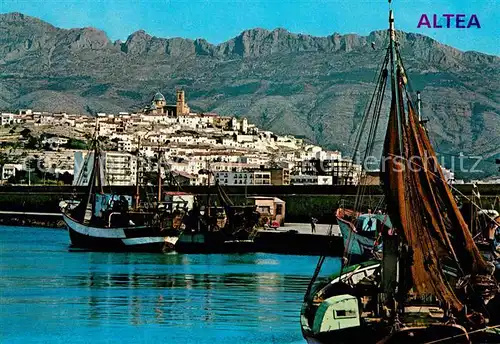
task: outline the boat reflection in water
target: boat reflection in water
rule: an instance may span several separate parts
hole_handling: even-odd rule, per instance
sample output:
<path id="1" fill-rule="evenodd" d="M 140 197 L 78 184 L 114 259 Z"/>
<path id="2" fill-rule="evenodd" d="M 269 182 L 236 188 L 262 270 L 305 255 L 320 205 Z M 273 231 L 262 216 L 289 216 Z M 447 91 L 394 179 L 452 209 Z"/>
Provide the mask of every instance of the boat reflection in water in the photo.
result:
<path id="1" fill-rule="evenodd" d="M 260 259 L 260 255 L 228 256 L 220 255 L 214 256 L 148 255 L 147 257 L 128 255 L 119 256 L 99 253 L 88 253 L 89 269 L 86 275 L 68 277 L 71 284 L 86 291 L 87 308 L 79 315 L 92 321 L 93 325 L 109 325 L 118 321 L 125 321 L 136 326 L 147 324 L 158 324 L 187 329 L 201 327 L 213 330 L 234 330 L 241 323 L 239 331 L 260 331 L 267 332 L 271 327 L 289 323 L 292 329 L 296 318 L 296 310 L 287 305 L 293 304 L 297 305 L 297 296 L 301 295 L 309 280 L 308 276 L 284 275 L 279 271 L 281 264 L 273 264 L 274 259 Z M 275 272 L 252 272 L 259 264 L 259 260 L 263 262 L 262 266 L 265 270 L 275 266 Z"/>
<path id="2" fill-rule="evenodd" d="M 301 341 L 300 329 L 296 326 L 298 309 L 302 295 L 310 279 L 310 272 L 317 262 L 315 257 L 255 253 L 242 255 L 236 254 L 200 255 L 88 252 L 67 252 L 68 237 L 65 231 L 52 229 L 0 227 L 0 303 L 0 316 L 2 343 L 77 343 L 110 344 L 119 340 L 121 344 L 131 344 L 156 342 L 209 344 L 224 343 L 295 343 Z M 326 267 L 328 272 L 340 268 L 340 261 L 331 259 L 332 265 Z"/>

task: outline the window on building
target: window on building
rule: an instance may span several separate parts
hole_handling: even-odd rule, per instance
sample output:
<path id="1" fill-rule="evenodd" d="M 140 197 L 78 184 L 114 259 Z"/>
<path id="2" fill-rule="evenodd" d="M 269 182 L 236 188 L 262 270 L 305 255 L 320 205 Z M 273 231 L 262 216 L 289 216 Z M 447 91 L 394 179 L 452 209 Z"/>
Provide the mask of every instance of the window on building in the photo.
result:
<path id="1" fill-rule="evenodd" d="M 270 211 L 270 206 L 258 206 L 257 211 L 260 213 L 264 214 L 268 214 L 272 213 Z"/>
<path id="2" fill-rule="evenodd" d="M 282 215 L 283 207 L 283 205 L 281 204 L 277 204 L 276 207 L 276 215 Z"/>

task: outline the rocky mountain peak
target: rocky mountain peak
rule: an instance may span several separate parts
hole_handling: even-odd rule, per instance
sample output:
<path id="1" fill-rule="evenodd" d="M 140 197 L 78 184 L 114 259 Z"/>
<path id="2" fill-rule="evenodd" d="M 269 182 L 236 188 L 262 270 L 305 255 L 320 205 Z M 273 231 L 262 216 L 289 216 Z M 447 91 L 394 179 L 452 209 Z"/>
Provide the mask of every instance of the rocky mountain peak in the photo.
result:
<path id="1" fill-rule="evenodd" d="M 152 37 L 143 30 L 139 30 L 129 35 L 125 43 L 121 44 L 121 51 L 132 54 L 138 54 L 143 53 L 146 49 L 148 44 L 152 38 Z"/>
<path id="2" fill-rule="evenodd" d="M 94 112 L 133 111 L 143 107 L 157 89 L 173 99 L 175 87 L 181 85 L 185 88 L 190 106 L 197 111 L 211 111 L 226 115 L 244 116 L 261 127 L 281 133 L 300 135 L 331 149 L 341 148 L 339 144 L 349 142 L 359 120 L 365 103 L 372 91 L 371 84 L 383 58 L 388 39 L 386 30 L 375 31 L 366 36 L 335 33 L 322 37 L 290 32 L 282 28 L 271 30 L 259 28 L 246 30 L 228 41 L 214 45 L 204 39 L 164 38 L 154 37 L 141 30 L 130 35 L 125 42 L 111 42 L 103 31 L 94 28 L 60 29 L 38 19 L 16 13 L 0 14 L 0 65 L 4 82 L 0 86 L 0 105 L 6 110 L 29 107 L 44 111 L 64 111 L 77 113 Z M 397 31 L 398 39 L 409 78 L 414 88 L 423 91 L 425 117 L 431 119 L 429 127 L 439 149 L 445 152 L 460 151 L 481 154 L 488 151 L 489 156 L 500 153 L 498 146 L 490 137 L 497 137 L 500 130 L 500 110 L 497 81 L 500 77 L 500 57 L 473 52 L 463 52 L 422 35 Z M 474 152 L 472 147 L 482 147 L 480 152 Z"/>
<path id="3" fill-rule="evenodd" d="M 75 29 L 70 30 L 70 36 L 72 36 L 74 40 L 71 44 L 71 49 L 88 49 L 97 50 L 105 48 L 112 45 L 111 41 L 109 39 L 104 31 L 91 27 L 85 27 L 87 28 Z"/>

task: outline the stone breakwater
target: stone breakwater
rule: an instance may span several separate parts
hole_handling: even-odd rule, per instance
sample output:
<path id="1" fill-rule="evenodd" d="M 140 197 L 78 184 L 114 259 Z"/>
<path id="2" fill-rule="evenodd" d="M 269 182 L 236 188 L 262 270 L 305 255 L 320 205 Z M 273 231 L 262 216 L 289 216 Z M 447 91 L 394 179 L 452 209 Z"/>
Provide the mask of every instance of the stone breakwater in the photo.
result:
<path id="1" fill-rule="evenodd" d="M 357 188 L 353 186 L 262 186 L 258 187 L 228 187 L 224 188 L 235 204 L 244 204 L 247 196 L 261 195 L 278 197 L 286 202 L 286 222 L 297 222 L 308 223 L 311 216 L 316 217 L 320 223 L 334 223 L 334 212 L 342 202 L 346 208 L 353 205 L 356 196 Z M 5 212 L 59 213 L 59 202 L 70 198 L 75 194 L 83 194 L 83 189 L 76 188 L 71 186 L 63 187 L 52 187 L 2 186 L 0 190 L 0 217 L 0 224 L 9 225 L 63 227 L 61 219 L 54 216 L 37 216 L 13 214 L 5 214 Z M 490 184 L 483 184 L 478 186 L 481 197 L 481 203 L 483 208 L 499 207 L 500 185 Z M 379 186 L 368 186 L 365 199 L 367 203 L 365 207 L 374 209 L 381 203 L 383 207 L 383 197 Z M 216 188 L 198 187 L 182 187 L 183 191 L 195 194 L 203 201 L 207 194 L 216 195 Z M 469 201 L 463 196 L 457 196 L 459 202 L 462 206 L 462 210 L 466 219 L 470 211 Z M 116 187 L 109 191 L 119 194 L 133 194 L 134 187 Z M 457 185 L 458 190 L 470 199 L 472 193 L 472 185 Z"/>

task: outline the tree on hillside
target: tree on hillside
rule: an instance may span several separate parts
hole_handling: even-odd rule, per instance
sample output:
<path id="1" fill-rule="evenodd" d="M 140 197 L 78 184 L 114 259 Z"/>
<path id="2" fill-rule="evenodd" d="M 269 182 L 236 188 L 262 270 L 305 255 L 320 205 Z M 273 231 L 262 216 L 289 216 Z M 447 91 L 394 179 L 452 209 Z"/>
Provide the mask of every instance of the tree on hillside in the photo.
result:
<path id="1" fill-rule="evenodd" d="M 25 145 L 25 148 L 30 149 L 36 149 L 40 148 L 41 143 L 39 138 L 31 136 L 28 137 L 28 141 Z"/>
<path id="2" fill-rule="evenodd" d="M 28 138 L 31 137 L 31 130 L 26 128 L 24 129 L 20 132 L 20 136 L 21 134 L 24 138 Z"/>
<path id="3" fill-rule="evenodd" d="M 66 148 L 73 149 L 85 150 L 87 149 L 87 145 L 84 141 L 72 138 L 70 138 L 65 146 Z"/>
<path id="4" fill-rule="evenodd" d="M 73 181 L 73 175 L 67 172 L 62 173 L 64 174 L 59 174 L 58 179 L 59 181 L 63 182 L 64 185 L 72 185 Z"/>

